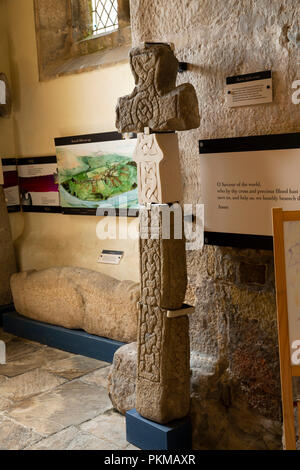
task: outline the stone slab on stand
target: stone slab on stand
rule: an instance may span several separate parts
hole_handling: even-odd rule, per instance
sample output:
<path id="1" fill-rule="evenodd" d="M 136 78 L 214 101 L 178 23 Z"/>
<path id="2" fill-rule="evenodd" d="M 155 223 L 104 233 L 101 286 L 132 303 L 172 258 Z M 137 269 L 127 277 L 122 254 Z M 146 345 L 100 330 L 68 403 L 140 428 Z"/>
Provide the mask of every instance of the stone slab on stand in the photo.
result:
<path id="1" fill-rule="evenodd" d="M 146 419 L 139 414 L 135 408 L 126 413 L 126 437 L 127 441 L 143 450 L 189 450 L 192 448 L 191 433 L 191 423 L 189 417 L 169 423 L 166 425 L 162 425 Z"/>

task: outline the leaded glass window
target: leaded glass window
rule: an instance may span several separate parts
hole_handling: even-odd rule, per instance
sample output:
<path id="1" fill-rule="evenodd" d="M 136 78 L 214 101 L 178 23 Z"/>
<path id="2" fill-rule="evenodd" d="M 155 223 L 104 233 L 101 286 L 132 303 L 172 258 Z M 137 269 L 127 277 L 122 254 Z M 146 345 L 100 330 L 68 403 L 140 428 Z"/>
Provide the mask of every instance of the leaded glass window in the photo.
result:
<path id="1" fill-rule="evenodd" d="M 92 0 L 93 29 L 93 35 L 108 33 L 118 29 L 118 0 Z"/>

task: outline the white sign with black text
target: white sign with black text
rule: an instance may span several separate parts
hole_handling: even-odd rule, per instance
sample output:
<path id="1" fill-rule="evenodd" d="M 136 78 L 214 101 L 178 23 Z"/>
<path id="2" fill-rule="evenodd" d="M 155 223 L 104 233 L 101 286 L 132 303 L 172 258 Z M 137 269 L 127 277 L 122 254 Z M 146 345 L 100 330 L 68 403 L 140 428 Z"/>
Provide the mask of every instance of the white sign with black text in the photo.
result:
<path id="1" fill-rule="evenodd" d="M 273 102 L 272 75 L 271 71 L 265 71 L 256 73 L 230 77 L 226 78 L 226 89 L 225 87 L 226 104 L 230 107 L 234 107 L 255 105 Z"/>

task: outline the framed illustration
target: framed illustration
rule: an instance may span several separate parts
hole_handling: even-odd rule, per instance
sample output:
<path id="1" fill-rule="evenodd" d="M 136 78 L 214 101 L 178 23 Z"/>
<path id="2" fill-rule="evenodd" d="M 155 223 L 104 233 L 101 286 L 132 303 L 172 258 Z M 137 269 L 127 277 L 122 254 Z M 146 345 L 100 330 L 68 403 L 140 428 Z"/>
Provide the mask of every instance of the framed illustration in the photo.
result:
<path id="1" fill-rule="evenodd" d="M 66 214 L 99 215 L 113 215 L 138 216 L 137 166 L 132 157 L 136 144 L 136 135 L 128 139 L 123 139 L 121 134 L 114 132 L 93 134 L 56 138 L 55 142 L 58 166 L 59 187 L 62 212 Z"/>
<path id="2" fill-rule="evenodd" d="M 300 184 L 298 175 L 300 170 L 300 133 L 253 136 L 237 138 L 203 140 L 199 142 L 200 150 L 200 173 L 202 193 L 202 199 L 205 209 L 205 227 L 204 244 L 273 250 L 272 208 L 276 207 L 291 211 L 300 210 Z"/>
<path id="3" fill-rule="evenodd" d="M 14 158 L 3 158 L 2 161 L 2 165 L 4 184 L 4 191 L 7 207 L 8 212 L 16 212 L 20 211 L 20 204 L 19 187 L 17 167 L 17 160 Z"/>
<path id="4" fill-rule="evenodd" d="M 25 212 L 53 212 L 57 213 L 61 212 L 59 195 L 58 176 L 56 156 L 48 156 L 46 157 L 38 157 L 18 159 L 18 168 L 19 184 L 22 210 Z"/>

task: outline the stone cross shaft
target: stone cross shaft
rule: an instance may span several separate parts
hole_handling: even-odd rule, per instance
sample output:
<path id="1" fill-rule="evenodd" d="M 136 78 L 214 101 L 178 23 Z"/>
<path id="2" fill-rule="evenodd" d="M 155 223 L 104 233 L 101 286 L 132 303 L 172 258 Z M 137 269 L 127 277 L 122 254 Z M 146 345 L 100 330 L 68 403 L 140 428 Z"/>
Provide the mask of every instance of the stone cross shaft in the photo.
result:
<path id="1" fill-rule="evenodd" d="M 176 87 L 176 78 L 178 70 L 178 62 L 170 46 L 166 44 L 146 44 L 131 50 L 130 57 L 131 66 L 135 79 L 136 86 L 132 94 L 119 99 L 117 109 L 117 118 L 116 125 L 120 132 L 139 132 L 138 141 L 134 156 L 138 169 L 138 177 L 140 212 L 140 241 L 139 239 L 141 292 L 138 334 L 138 363 L 136 409 L 143 417 L 162 424 L 184 417 L 188 414 L 190 401 L 190 365 L 189 320 L 185 312 L 191 313 L 192 309 L 182 312 L 187 283 L 185 242 L 182 216 L 179 223 L 181 236 L 176 235 L 177 224 L 175 215 L 170 214 L 170 205 L 182 200 L 182 188 L 179 153 L 178 136 L 174 131 L 191 129 L 199 126 L 200 121 L 197 98 L 193 85 L 187 84 Z"/>

